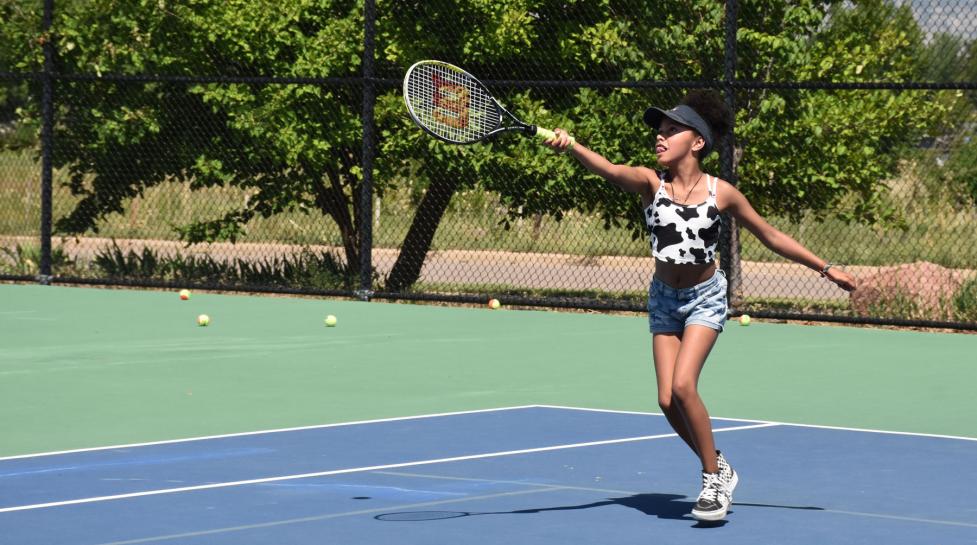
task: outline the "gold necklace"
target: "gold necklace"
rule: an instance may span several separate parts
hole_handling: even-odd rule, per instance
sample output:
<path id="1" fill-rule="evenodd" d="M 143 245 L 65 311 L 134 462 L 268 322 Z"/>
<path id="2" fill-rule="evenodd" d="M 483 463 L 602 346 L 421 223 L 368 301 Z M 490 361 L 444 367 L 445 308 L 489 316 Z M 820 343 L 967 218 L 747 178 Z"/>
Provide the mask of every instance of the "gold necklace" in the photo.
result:
<path id="1" fill-rule="evenodd" d="M 697 185 L 701 180 L 703 173 L 700 172 L 700 176 L 698 177 L 696 181 L 687 193 L 686 197 L 682 202 L 677 204 L 687 204 L 692 191 L 693 191 Z M 670 181 L 673 188 L 672 193 L 673 193 L 672 197 L 674 202 L 675 200 L 674 182 Z"/>

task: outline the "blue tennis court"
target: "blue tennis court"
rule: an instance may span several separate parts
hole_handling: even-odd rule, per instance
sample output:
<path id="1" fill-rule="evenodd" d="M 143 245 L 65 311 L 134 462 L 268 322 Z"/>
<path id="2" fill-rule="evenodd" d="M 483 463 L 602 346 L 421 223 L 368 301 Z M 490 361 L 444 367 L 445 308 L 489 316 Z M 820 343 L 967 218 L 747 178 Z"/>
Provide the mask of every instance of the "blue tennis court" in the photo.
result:
<path id="1" fill-rule="evenodd" d="M 611 536 L 624 543 L 940 543 L 977 543 L 977 503 L 973 498 L 973 460 L 977 459 L 977 439 L 750 421 L 715 419 L 717 442 L 743 477 L 726 522 L 700 525 L 688 515 L 698 491 L 698 466 L 661 415 L 547 406 L 531 406 L 379 420 L 0 458 L 0 522 L 8 543 L 96 545 L 148 543 L 255 544 L 599 543 Z"/>

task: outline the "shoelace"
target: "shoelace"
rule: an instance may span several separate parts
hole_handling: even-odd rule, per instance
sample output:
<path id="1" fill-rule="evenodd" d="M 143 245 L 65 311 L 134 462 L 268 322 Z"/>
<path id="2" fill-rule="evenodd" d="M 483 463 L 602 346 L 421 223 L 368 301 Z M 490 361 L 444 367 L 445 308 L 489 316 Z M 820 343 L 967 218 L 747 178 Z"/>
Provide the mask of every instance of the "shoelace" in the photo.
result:
<path id="1" fill-rule="evenodd" d="M 721 492 L 723 486 L 717 474 L 703 474 L 703 489 L 699 496 L 699 500 L 706 500 L 718 503 L 719 501 L 718 497 Z"/>

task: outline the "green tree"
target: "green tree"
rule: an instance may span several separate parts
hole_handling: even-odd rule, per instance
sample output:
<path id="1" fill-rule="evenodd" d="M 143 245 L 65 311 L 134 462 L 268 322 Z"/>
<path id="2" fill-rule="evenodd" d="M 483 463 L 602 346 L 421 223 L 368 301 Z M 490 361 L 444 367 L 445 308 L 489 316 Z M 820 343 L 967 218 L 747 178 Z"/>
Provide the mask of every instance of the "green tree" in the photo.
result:
<path id="1" fill-rule="evenodd" d="M 358 266 L 361 171 L 360 90 L 358 86 L 112 82 L 77 79 L 59 85 L 58 165 L 69 170 L 71 191 L 82 198 L 73 212 L 58 222 L 60 232 L 95 231 L 105 215 L 122 211 L 128 199 L 166 180 L 188 181 L 193 187 L 234 186 L 249 190 L 248 202 L 222 216 L 177 227 L 185 241 L 237 240 L 251 219 L 296 209 L 321 214 L 338 224 L 348 263 Z M 719 81 L 723 76 L 724 5 L 712 0 L 653 2 L 641 0 L 380 0 L 377 43 L 380 74 L 395 80 L 418 58 L 437 58 L 458 64 L 488 80 Z M 67 73 L 353 77 L 360 73 L 363 24 L 360 1 L 350 0 L 245 1 L 91 0 L 59 11 L 55 28 L 61 69 Z M 895 172 L 899 148 L 927 130 L 947 107 L 924 92 L 746 89 L 736 91 L 739 186 L 762 212 L 791 216 L 835 214 L 854 221 L 875 221 L 890 215 L 882 198 L 884 180 Z M 572 209 L 600 215 L 607 226 L 627 226 L 636 238 L 644 233 L 639 200 L 593 180 L 579 166 L 525 139 L 508 135 L 480 145 L 459 147 L 438 143 L 410 124 L 395 86 L 377 99 L 378 147 L 375 182 L 379 195 L 409 179 L 426 188 L 385 289 L 405 290 L 415 282 L 443 213 L 457 190 L 476 187 L 499 193 L 510 219 L 547 213 L 559 219 Z M 918 77 L 921 34 L 908 9 L 886 1 L 754 0 L 740 3 L 737 77 L 744 80 L 900 81 Z M 652 139 L 639 118 L 647 105 L 675 103 L 684 89 L 496 85 L 492 89 L 519 116 L 545 126 L 562 126 L 613 161 L 653 165 Z M 37 59 L 37 48 L 24 56 Z"/>
<path id="2" fill-rule="evenodd" d="M 5 44 L 0 50 L 0 72 L 28 72 L 40 69 L 42 56 L 33 57 L 37 62 L 31 62 L 31 51 L 39 51 L 36 47 L 36 40 L 40 37 L 42 9 L 42 3 L 34 0 L 8 0 L 0 4 L 0 43 Z"/>
<path id="3" fill-rule="evenodd" d="M 965 75 L 967 62 L 966 55 L 966 42 L 961 36 L 945 33 L 937 33 L 924 47 L 918 56 L 918 71 L 926 81 L 937 82 L 968 81 Z"/>
<path id="4" fill-rule="evenodd" d="M 835 91 L 813 90 L 791 91 L 759 91 L 742 92 L 737 102 L 744 106 L 738 113 L 737 143 L 743 154 L 739 172 L 743 189 L 760 210 L 796 217 L 808 213 L 823 216 L 833 214 L 852 221 L 875 222 L 893 217 L 884 198 L 886 180 L 898 171 L 898 161 L 904 152 L 942 123 L 947 104 L 934 100 L 935 93 L 876 90 Z M 768 38 L 779 54 L 766 63 L 754 65 L 746 76 L 778 81 L 807 80 L 838 82 L 919 81 L 917 57 L 922 50 L 922 35 L 908 6 L 897 7 L 885 0 L 866 0 L 853 6 L 840 2 L 828 11 L 824 28 L 813 27 L 804 41 L 783 44 L 782 36 Z"/>
<path id="5" fill-rule="evenodd" d="M 32 0 L 11 0 L 0 4 L 0 44 L 5 44 L 0 49 L 0 73 L 20 73 L 29 72 L 39 69 L 39 65 L 32 65 L 25 62 L 27 54 L 32 48 L 30 40 L 37 39 L 41 24 L 40 3 Z M 32 145 L 36 139 L 36 129 L 25 113 L 31 96 L 29 80 L 12 77 L 0 78 L 0 148 L 16 148 Z"/>
<path id="6" fill-rule="evenodd" d="M 338 226 L 353 278 L 360 260 L 355 196 L 361 182 L 359 109 L 362 101 L 358 87 L 246 83 L 116 82 L 77 80 L 59 85 L 59 123 L 55 156 L 58 166 L 68 168 L 72 193 L 82 198 L 73 211 L 56 223 L 59 232 L 98 231 L 100 220 L 110 213 L 122 212 L 127 200 L 164 181 L 188 181 L 193 189 L 228 185 L 249 190 L 247 203 L 216 218 L 209 218 L 176 227 L 187 243 L 237 239 L 254 216 L 270 217 L 286 210 L 316 211 L 331 218 Z M 348 77 L 358 74 L 363 23 L 359 1 L 209 1 L 189 2 L 96 0 L 58 13 L 56 25 L 61 70 L 66 73 L 261 76 Z"/>

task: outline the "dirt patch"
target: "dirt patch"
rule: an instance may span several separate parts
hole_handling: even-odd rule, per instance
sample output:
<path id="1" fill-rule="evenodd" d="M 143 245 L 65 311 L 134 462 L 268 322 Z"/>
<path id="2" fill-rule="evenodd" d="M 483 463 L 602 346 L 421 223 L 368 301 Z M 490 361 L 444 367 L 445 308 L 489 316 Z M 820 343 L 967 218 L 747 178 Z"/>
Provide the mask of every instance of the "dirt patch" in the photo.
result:
<path id="1" fill-rule="evenodd" d="M 973 271 L 963 271 L 950 269 L 928 262 L 918 262 L 896 266 L 879 268 L 875 273 L 859 280 L 859 287 L 851 296 L 851 304 L 856 313 L 861 316 L 898 313 L 901 317 L 912 319 L 952 319 L 954 297 L 965 281 L 974 277 Z"/>

